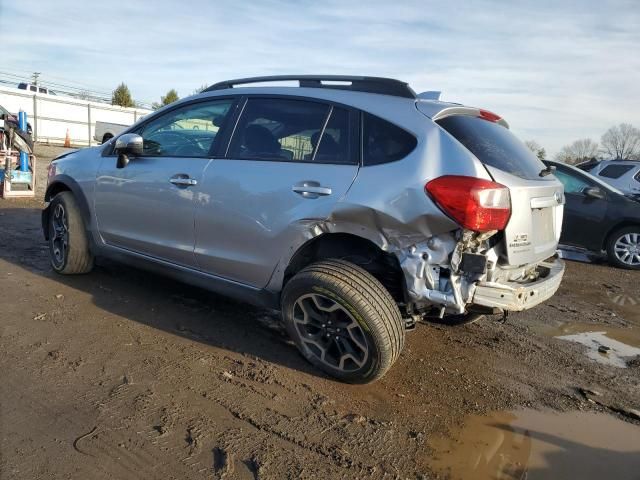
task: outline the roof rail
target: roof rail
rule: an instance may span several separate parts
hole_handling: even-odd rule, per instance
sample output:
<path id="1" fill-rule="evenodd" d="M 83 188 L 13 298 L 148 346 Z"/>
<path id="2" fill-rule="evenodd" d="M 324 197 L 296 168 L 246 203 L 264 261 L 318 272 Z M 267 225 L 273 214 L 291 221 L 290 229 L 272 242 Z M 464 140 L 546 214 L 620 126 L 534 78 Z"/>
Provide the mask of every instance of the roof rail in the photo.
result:
<path id="1" fill-rule="evenodd" d="M 278 75 L 272 76 L 255 77 L 231 80 L 216 83 L 203 91 L 207 92 L 226 89 L 239 85 L 267 82 L 290 81 L 299 81 L 299 87 L 337 89 L 382 94 L 401 97 L 415 99 L 416 95 L 406 82 L 388 78 L 379 77 L 357 76 L 323 75 Z"/>

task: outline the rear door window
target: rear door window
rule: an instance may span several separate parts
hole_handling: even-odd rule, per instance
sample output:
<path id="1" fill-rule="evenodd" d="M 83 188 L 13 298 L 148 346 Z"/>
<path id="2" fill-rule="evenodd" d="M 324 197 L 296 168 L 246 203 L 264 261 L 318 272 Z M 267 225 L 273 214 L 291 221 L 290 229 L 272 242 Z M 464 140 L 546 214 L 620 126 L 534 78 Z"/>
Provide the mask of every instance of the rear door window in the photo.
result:
<path id="1" fill-rule="evenodd" d="M 301 100 L 274 98 L 249 98 L 236 127 L 229 149 L 228 157 L 241 159 L 340 164 L 356 163 L 352 154 L 351 136 L 349 132 L 349 111 L 326 104 Z"/>
<path id="2" fill-rule="evenodd" d="M 412 134 L 389 122 L 373 115 L 364 112 L 362 117 L 363 127 L 363 166 L 377 165 L 396 161 L 405 157 L 414 150 L 417 144 L 417 140 Z"/>
<path id="3" fill-rule="evenodd" d="M 349 164 L 354 164 L 358 162 L 353 155 L 355 149 L 352 143 L 352 136 L 349 129 L 350 117 L 348 110 L 334 106 L 331 109 L 330 116 L 327 122 L 321 137 L 317 134 L 318 141 L 312 138 L 312 143 L 316 149 L 312 161 L 316 163 Z"/>
<path id="4" fill-rule="evenodd" d="M 545 166 L 526 145 L 519 140 L 510 130 L 499 124 L 477 117 L 461 115 L 457 115 L 440 119 L 437 123 L 476 156 L 482 163 L 525 179 L 542 179 L 539 175 Z"/>
<path id="5" fill-rule="evenodd" d="M 608 165 L 601 170 L 598 174 L 599 176 L 607 178 L 616 179 L 621 177 L 635 167 L 632 165 Z"/>

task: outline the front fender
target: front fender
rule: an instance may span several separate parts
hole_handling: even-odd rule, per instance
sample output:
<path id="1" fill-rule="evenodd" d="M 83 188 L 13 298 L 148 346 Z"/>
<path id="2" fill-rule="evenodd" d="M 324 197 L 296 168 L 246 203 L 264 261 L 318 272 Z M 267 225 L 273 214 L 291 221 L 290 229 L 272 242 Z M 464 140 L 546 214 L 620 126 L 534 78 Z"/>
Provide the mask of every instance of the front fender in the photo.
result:
<path id="1" fill-rule="evenodd" d="M 91 224 L 91 214 L 85 194 L 79 184 L 71 177 L 65 174 L 61 174 L 53 177 L 47 187 L 44 198 L 45 204 L 41 214 L 41 222 L 45 240 L 49 240 L 48 227 L 50 211 L 50 202 L 57 194 L 63 191 L 69 191 L 73 194 L 82 215 L 85 228 L 88 228 Z"/>

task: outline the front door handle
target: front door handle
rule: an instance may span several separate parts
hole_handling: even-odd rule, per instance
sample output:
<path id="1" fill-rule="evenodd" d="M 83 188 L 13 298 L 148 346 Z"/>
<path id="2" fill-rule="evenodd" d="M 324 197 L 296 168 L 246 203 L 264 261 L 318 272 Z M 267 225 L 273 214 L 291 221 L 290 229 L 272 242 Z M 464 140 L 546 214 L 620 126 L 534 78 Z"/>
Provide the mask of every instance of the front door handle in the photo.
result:
<path id="1" fill-rule="evenodd" d="M 332 194 L 332 189 L 328 187 L 321 186 L 319 182 L 313 181 L 306 181 L 299 184 L 292 186 L 292 191 L 301 195 L 305 198 L 317 198 L 320 196 L 327 196 Z"/>
<path id="2" fill-rule="evenodd" d="M 180 186 L 193 186 L 197 185 L 197 180 L 189 178 L 189 177 L 183 174 L 179 174 L 174 176 L 169 179 L 169 182 L 175 185 Z"/>

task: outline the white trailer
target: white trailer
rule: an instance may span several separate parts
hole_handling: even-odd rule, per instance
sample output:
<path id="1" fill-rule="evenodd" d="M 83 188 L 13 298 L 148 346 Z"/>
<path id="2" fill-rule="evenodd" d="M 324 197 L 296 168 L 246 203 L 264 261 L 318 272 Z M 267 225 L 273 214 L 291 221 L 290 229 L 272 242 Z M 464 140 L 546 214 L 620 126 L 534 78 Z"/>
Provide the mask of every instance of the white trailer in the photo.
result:
<path id="1" fill-rule="evenodd" d="M 68 130 L 72 145 L 77 146 L 89 146 L 102 141 L 103 137 L 96 138 L 96 122 L 102 122 L 127 127 L 152 111 L 140 108 L 127 108 L 68 97 L 50 95 L 27 91 L 9 87 L 0 86 L 0 104 L 11 112 L 25 111 L 32 126 L 34 141 L 52 144 L 63 144 Z"/>

